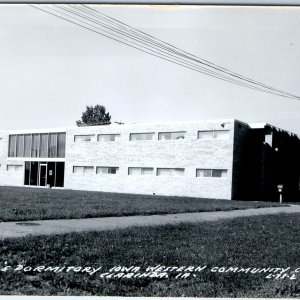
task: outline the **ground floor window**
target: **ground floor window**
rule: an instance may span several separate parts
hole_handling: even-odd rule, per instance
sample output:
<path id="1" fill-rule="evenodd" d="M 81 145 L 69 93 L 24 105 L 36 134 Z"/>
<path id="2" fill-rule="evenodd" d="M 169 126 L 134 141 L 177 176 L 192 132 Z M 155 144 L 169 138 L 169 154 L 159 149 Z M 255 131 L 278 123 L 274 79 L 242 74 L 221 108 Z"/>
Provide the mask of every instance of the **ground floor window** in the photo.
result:
<path id="1" fill-rule="evenodd" d="M 24 167 L 21 165 L 7 165 L 7 171 L 18 171 L 22 169 Z"/>
<path id="2" fill-rule="evenodd" d="M 227 170 L 225 169 L 197 169 L 196 172 L 196 177 L 227 177 Z"/>
<path id="3" fill-rule="evenodd" d="M 64 187 L 64 162 L 40 162 L 26 161 L 25 164 L 25 168 L 24 185 L 35 186 L 41 186 L 60 187 Z"/>

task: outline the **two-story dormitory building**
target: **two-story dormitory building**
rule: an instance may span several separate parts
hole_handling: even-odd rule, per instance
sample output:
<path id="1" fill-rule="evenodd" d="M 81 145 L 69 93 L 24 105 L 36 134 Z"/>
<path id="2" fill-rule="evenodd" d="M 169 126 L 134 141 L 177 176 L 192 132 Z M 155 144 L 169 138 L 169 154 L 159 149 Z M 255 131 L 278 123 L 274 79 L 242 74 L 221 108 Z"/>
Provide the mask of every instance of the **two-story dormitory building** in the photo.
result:
<path id="1" fill-rule="evenodd" d="M 0 185 L 39 187 L 46 187 L 128 193 L 185 196 L 224 199 L 278 201 L 279 195 L 277 189 L 277 184 L 283 184 L 283 201 L 299 201 L 300 149 L 299 137 L 267 124 L 248 124 L 235 120 L 215 120 L 210 121 L 185 122 L 156 124 L 134 124 L 67 128 L 61 129 L 33 130 L 24 130 L 0 132 Z"/>

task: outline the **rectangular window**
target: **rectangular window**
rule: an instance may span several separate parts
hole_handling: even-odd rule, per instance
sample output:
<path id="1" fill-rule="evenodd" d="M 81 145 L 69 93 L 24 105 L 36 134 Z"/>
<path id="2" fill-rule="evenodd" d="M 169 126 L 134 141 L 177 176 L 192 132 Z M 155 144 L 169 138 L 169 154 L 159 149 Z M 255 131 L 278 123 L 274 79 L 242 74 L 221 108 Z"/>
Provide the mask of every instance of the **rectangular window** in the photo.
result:
<path id="1" fill-rule="evenodd" d="M 227 170 L 223 169 L 222 170 L 220 169 L 221 170 L 214 169 L 216 170 L 212 170 L 212 177 L 227 177 Z"/>
<path id="2" fill-rule="evenodd" d="M 17 135 L 16 146 L 16 156 L 19 157 L 23 157 L 24 151 L 24 136 L 22 135 Z"/>
<path id="3" fill-rule="evenodd" d="M 227 170 L 225 169 L 197 169 L 196 172 L 196 177 L 227 177 Z"/>
<path id="4" fill-rule="evenodd" d="M 48 133 L 44 133 L 40 134 L 40 144 L 39 157 L 48 157 Z"/>
<path id="5" fill-rule="evenodd" d="M 75 135 L 74 138 L 74 142 L 87 142 L 92 141 L 95 136 L 94 134 L 90 135 Z"/>
<path id="6" fill-rule="evenodd" d="M 228 139 L 229 137 L 229 131 L 227 130 L 218 130 L 214 131 L 214 138 L 217 139 Z"/>
<path id="7" fill-rule="evenodd" d="M 40 135 L 38 134 L 32 134 L 32 142 L 31 153 L 31 157 L 38 157 L 39 155 L 39 143 Z"/>
<path id="8" fill-rule="evenodd" d="M 97 167 L 96 170 L 96 174 L 117 174 L 119 170 L 119 168 L 117 167 Z"/>
<path id="9" fill-rule="evenodd" d="M 152 175 L 154 171 L 154 168 L 141 168 L 133 167 L 129 167 L 128 170 L 128 175 Z"/>
<path id="10" fill-rule="evenodd" d="M 183 176 L 184 174 L 184 168 L 158 168 L 157 171 L 157 176 Z"/>
<path id="11" fill-rule="evenodd" d="M 74 166 L 73 169 L 73 173 L 86 174 L 90 174 L 94 173 L 94 167 L 92 166 Z"/>
<path id="12" fill-rule="evenodd" d="M 158 137 L 159 140 L 167 140 L 180 139 L 184 139 L 186 134 L 186 132 L 184 131 L 181 131 L 177 132 L 159 132 Z"/>
<path id="13" fill-rule="evenodd" d="M 23 166 L 21 165 L 7 165 L 7 171 L 17 171 L 22 170 Z"/>
<path id="14" fill-rule="evenodd" d="M 229 130 L 212 130 L 208 131 L 198 131 L 198 139 L 228 139 L 229 137 Z"/>
<path id="15" fill-rule="evenodd" d="M 198 131 L 198 139 L 212 139 L 213 137 L 213 131 Z"/>
<path id="16" fill-rule="evenodd" d="M 98 141 L 116 141 L 120 138 L 120 134 L 99 134 L 97 140 Z"/>
<path id="17" fill-rule="evenodd" d="M 9 151 L 8 156 L 11 157 L 53 157 L 65 157 L 65 143 L 66 133 L 37 133 L 31 134 L 9 135 Z"/>
<path id="18" fill-rule="evenodd" d="M 48 148 L 48 157 L 53 158 L 53 157 L 57 157 L 57 133 L 49 133 Z"/>
<path id="19" fill-rule="evenodd" d="M 9 138 L 9 157 L 16 157 L 16 135 L 10 135 Z"/>
<path id="20" fill-rule="evenodd" d="M 24 137 L 24 157 L 31 157 L 31 134 L 25 134 Z"/>
<path id="21" fill-rule="evenodd" d="M 58 133 L 57 150 L 57 157 L 62 158 L 66 157 L 65 156 L 65 151 L 66 137 L 66 133 Z"/>
<path id="22" fill-rule="evenodd" d="M 149 133 L 131 133 L 130 136 L 130 141 L 143 140 L 154 140 L 155 133 L 153 132 Z"/>

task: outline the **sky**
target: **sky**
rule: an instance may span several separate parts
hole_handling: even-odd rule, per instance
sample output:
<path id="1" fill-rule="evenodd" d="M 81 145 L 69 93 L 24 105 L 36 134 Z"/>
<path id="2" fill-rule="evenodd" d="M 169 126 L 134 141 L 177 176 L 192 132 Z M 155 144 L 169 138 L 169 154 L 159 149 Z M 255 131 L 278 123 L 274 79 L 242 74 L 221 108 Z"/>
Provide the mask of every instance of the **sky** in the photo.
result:
<path id="1" fill-rule="evenodd" d="M 74 25 L 26 5 L 0 5 L 0 130 L 61 127 L 75 126 L 76 120 L 80 119 L 86 105 L 104 105 L 112 116 L 112 122 L 121 121 L 127 123 L 206 120 L 211 119 L 233 118 L 247 122 L 266 122 L 289 131 L 300 134 L 300 101 L 260 92 L 252 90 L 215 79 L 149 55 Z M 241 74 L 269 85 L 300 96 L 300 7 L 176 6 L 132 5 L 93 5 L 92 7 L 108 15 L 184 50 Z"/>

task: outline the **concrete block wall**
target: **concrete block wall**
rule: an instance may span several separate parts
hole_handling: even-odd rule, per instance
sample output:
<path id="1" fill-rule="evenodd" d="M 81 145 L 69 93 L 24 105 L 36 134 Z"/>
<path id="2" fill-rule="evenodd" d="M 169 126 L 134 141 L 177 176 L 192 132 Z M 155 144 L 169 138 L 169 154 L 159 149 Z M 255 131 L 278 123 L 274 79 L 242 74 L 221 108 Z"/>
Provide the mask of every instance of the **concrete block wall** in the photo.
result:
<path id="1" fill-rule="evenodd" d="M 233 149 L 234 120 L 216 120 L 199 122 L 155 124 L 134 124 L 86 127 L 67 129 L 66 142 L 65 175 L 65 188 L 111 192 L 146 194 L 185 196 L 209 198 L 231 199 L 232 179 Z M 230 130 L 229 139 L 223 140 L 201 140 L 197 138 L 197 133 L 202 130 Z M 227 178 L 204 178 L 196 177 L 196 168 L 205 169 L 228 169 Z M 157 168 L 185 168 L 184 176 L 177 177 L 173 176 L 168 177 L 156 176 Z M 176 131 L 186 131 L 185 139 L 179 140 L 158 140 L 158 132 L 173 132 Z M 129 133 L 146 133 L 155 132 L 155 140 L 145 141 L 129 141 Z M 147 167 L 154 168 L 154 175 L 128 175 L 128 167 Z M 97 142 L 97 134 L 121 134 L 120 139 L 116 141 L 104 142 Z M 96 174 L 96 166 L 111 167 L 119 167 L 119 174 Z M 84 174 L 73 173 L 73 166 L 94 166 L 93 174 L 88 173 Z M 87 135 L 95 134 L 94 140 L 89 142 L 74 142 L 74 135 Z"/>

